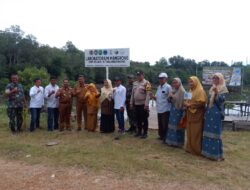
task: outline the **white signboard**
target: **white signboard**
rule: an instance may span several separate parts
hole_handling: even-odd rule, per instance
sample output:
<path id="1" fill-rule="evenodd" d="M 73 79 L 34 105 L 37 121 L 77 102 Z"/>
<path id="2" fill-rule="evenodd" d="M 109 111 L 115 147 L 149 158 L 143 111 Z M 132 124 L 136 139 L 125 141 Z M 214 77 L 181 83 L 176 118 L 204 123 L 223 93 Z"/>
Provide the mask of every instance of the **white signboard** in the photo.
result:
<path id="1" fill-rule="evenodd" d="M 229 84 L 231 86 L 240 86 L 241 84 L 241 69 L 239 68 L 233 68 L 232 76 Z"/>
<path id="2" fill-rule="evenodd" d="M 119 49 L 86 49 L 85 52 L 85 67 L 129 67 L 130 65 L 130 59 L 129 52 L 129 48 L 121 48 Z"/>
<path id="3" fill-rule="evenodd" d="M 226 85 L 231 86 L 240 86 L 241 84 L 241 68 L 233 67 L 204 67 L 203 70 L 202 84 L 207 85 L 212 85 L 212 80 L 213 74 L 218 73 L 216 72 L 222 73 L 225 79 L 226 83 Z"/>

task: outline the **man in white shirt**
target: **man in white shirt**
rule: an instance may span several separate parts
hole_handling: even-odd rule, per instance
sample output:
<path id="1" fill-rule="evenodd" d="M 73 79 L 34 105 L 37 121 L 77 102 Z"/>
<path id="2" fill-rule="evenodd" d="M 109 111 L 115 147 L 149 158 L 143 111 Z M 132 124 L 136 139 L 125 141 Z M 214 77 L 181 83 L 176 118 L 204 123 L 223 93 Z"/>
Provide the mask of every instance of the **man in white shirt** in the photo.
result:
<path id="1" fill-rule="evenodd" d="M 156 100 L 156 107 L 158 119 L 158 131 L 159 139 L 164 141 L 165 143 L 165 138 L 167 133 L 168 127 L 168 123 L 170 112 L 171 107 L 171 103 L 168 100 L 168 96 L 171 91 L 171 87 L 167 82 L 168 75 L 165 73 L 160 73 L 158 77 L 159 79 L 159 85 L 155 96 L 152 96 L 152 98 Z"/>
<path id="2" fill-rule="evenodd" d="M 59 105 L 59 100 L 55 96 L 56 92 L 60 89 L 59 88 L 57 84 L 56 85 L 57 81 L 56 77 L 51 77 L 50 80 L 50 84 L 45 87 L 45 97 L 47 101 L 48 118 L 47 123 L 48 127 L 48 131 L 52 131 L 58 129 L 58 121 L 59 113 L 58 109 Z"/>
<path id="3" fill-rule="evenodd" d="M 118 132 L 122 134 L 125 132 L 124 123 L 124 112 L 126 97 L 126 88 L 122 85 L 121 84 L 121 79 L 119 77 L 115 77 L 115 86 L 113 95 L 114 101 L 114 107 L 115 113 L 118 123 L 119 127 L 119 131 Z"/>
<path id="4" fill-rule="evenodd" d="M 40 115 L 41 109 L 44 104 L 44 89 L 41 85 L 41 79 L 37 78 L 34 81 L 35 85 L 31 88 L 29 94 L 31 99 L 30 100 L 30 109 L 31 117 L 30 128 L 30 132 L 33 132 L 35 129 L 40 127 Z"/>

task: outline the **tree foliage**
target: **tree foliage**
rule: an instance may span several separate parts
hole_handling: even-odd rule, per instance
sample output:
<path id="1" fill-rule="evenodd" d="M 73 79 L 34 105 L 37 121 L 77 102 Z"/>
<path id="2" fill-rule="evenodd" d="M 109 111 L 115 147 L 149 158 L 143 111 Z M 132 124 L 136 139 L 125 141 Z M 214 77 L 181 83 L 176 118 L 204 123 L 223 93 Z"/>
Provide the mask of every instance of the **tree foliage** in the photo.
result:
<path id="1" fill-rule="evenodd" d="M 35 67 L 26 67 L 24 70 L 20 71 L 18 71 L 19 79 L 23 86 L 25 91 L 28 91 L 34 84 L 34 79 L 39 78 L 41 79 L 42 85 L 42 86 L 46 86 L 48 84 L 49 80 L 49 75 L 46 69 L 42 67 L 42 68 L 39 69 Z"/>
<path id="2" fill-rule="evenodd" d="M 84 51 L 78 49 L 71 41 L 67 41 L 65 45 L 61 48 L 57 48 L 42 44 L 39 43 L 34 36 L 30 34 L 26 35 L 19 26 L 12 26 L 4 30 L 0 30 L 0 88 L 3 89 L 3 81 L 6 82 L 11 73 L 19 73 L 26 88 L 30 88 L 33 84 L 34 77 L 42 77 L 44 85 L 47 83 L 50 75 L 56 76 L 60 79 L 67 78 L 72 81 L 76 80 L 78 75 L 82 74 L 86 76 L 88 82 L 102 83 L 105 78 L 105 68 L 86 68 L 84 65 L 84 60 L 85 56 Z M 153 66 L 148 62 L 139 62 L 131 61 L 131 66 L 127 68 L 109 68 L 110 78 L 111 79 L 118 75 L 125 81 L 127 74 L 133 74 L 137 70 L 143 70 L 146 78 L 153 83 L 158 83 L 158 74 L 165 71 L 169 76 L 170 80 L 175 77 L 180 77 L 185 84 L 189 76 L 194 75 L 201 77 L 202 73 L 202 68 L 205 66 L 229 66 L 224 62 L 215 61 L 211 63 L 207 60 L 196 63 L 196 60 L 185 58 L 179 55 L 168 58 L 162 57 Z M 250 67 L 242 65 L 242 62 L 237 62 L 231 66 L 239 66 L 244 67 L 245 76 L 250 74 Z M 244 84 L 250 84 L 249 77 L 244 77 Z"/>

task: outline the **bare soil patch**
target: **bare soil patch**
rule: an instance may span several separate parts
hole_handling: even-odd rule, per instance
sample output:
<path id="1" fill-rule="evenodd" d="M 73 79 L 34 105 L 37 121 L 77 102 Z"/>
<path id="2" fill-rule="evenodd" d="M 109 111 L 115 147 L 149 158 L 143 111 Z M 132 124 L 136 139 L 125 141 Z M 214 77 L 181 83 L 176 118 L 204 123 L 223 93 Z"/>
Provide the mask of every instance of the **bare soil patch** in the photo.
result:
<path id="1" fill-rule="evenodd" d="M 146 182 L 138 176 L 134 178 L 133 176 L 129 177 L 119 177 L 112 173 L 106 172 L 102 172 L 102 174 L 97 175 L 92 172 L 87 171 L 86 169 L 82 169 L 71 167 L 55 167 L 55 168 L 42 165 L 29 165 L 25 163 L 17 161 L 7 161 L 0 159 L 0 185 L 1 189 L 16 190 L 24 189 L 27 190 L 95 190 L 109 190 L 113 189 L 120 190 L 126 189 L 141 190 L 149 190 L 153 189 L 158 190 L 167 190 L 165 189 L 181 190 L 186 189 L 184 190 L 207 189 L 220 189 L 215 186 L 209 186 L 203 187 L 199 185 L 187 184 L 180 184 L 176 182 L 169 182 L 160 180 L 155 182 Z"/>

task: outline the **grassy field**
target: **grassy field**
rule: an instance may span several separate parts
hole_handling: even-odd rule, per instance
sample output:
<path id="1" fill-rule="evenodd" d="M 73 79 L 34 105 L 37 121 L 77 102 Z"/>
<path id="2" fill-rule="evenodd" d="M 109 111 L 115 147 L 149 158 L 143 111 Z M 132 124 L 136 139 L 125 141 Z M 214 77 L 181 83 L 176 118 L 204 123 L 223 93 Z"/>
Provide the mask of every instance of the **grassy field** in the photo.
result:
<path id="1" fill-rule="evenodd" d="M 86 169 L 97 174 L 104 171 L 113 173 L 121 178 L 127 176 L 133 176 L 149 182 L 168 181 L 173 181 L 179 183 L 190 183 L 200 185 L 214 185 L 219 188 L 226 189 L 250 189 L 250 132 L 232 132 L 228 131 L 223 134 L 225 157 L 225 161 L 221 162 L 216 162 L 188 154 L 182 149 L 178 149 L 167 146 L 156 139 L 157 135 L 156 131 L 150 131 L 149 138 L 145 140 L 138 139 L 130 135 L 126 135 L 120 140 L 114 140 L 115 134 L 109 134 L 91 133 L 86 131 L 78 132 L 74 131 L 61 133 L 57 131 L 50 133 L 46 131 L 45 120 L 45 116 L 43 113 L 43 129 L 35 131 L 34 133 L 24 132 L 18 135 L 12 135 L 8 128 L 8 120 L 4 109 L 0 110 L 0 158 L 6 160 L 21 161 L 33 165 L 39 164 L 56 167 L 68 167 L 72 166 Z M 57 141 L 58 145 L 49 147 L 45 144 L 50 141 Z"/>

